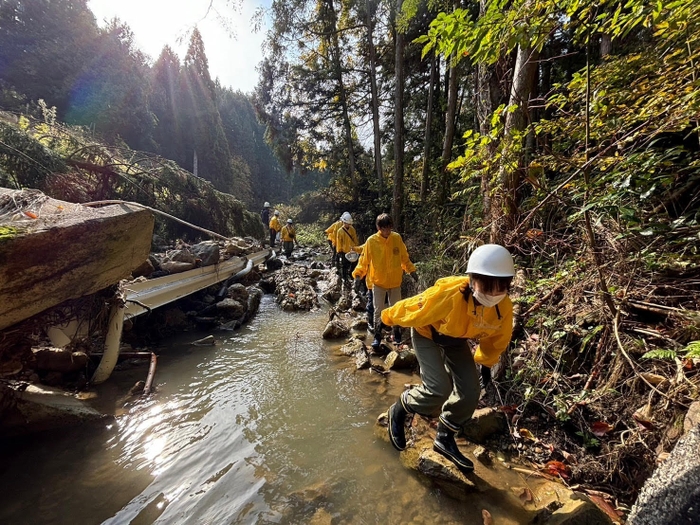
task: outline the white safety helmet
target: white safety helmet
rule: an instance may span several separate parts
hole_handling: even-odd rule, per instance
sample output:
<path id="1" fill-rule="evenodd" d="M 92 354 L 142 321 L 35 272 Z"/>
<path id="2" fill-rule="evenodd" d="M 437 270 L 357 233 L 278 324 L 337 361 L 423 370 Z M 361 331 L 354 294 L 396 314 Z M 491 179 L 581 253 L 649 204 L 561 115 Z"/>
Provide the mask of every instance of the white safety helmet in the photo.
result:
<path id="1" fill-rule="evenodd" d="M 280 214 L 280 212 L 276 210 L 275 209 L 274 214 L 275 216 L 279 216 Z"/>
<path id="2" fill-rule="evenodd" d="M 353 224 L 353 220 L 349 212 L 345 212 L 341 215 L 340 220 L 345 223 L 351 225 Z"/>
<path id="3" fill-rule="evenodd" d="M 350 262 L 355 262 L 359 259 L 359 255 L 358 253 L 354 251 L 350 251 L 345 254 L 345 258 Z"/>
<path id="4" fill-rule="evenodd" d="M 475 249 L 469 258 L 466 273 L 471 274 L 477 274 L 496 277 L 513 277 L 515 273 L 513 258 L 507 249 L 501 245 L 493 244 L 485 244 Z"/>
<path id="5" fill-rule="evenodd" d="M 270 203 L 266 201 L 264 204 L 264 208 L 268 208 L 270 207 Z"/>
<path id="6" fill-rule="evenodd" d="M 287 224 L 292 224 L 293 222 L 294 221 L 290 218 L 286 220 Z"/>

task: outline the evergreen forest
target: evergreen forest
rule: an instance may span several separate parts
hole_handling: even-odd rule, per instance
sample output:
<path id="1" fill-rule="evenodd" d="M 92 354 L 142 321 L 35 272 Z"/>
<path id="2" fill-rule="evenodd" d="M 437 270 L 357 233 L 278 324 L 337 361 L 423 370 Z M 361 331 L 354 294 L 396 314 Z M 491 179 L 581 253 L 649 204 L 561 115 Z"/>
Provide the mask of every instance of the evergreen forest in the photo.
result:
<path id="1" fill-rule="evenodd" d="M 154 61 L 136 48 L 130 28 L 118 20 L 100 29 L 84 0 L 5 0 L 0 11 L 0 186 L 38 188 L 66 200 L 121 198 L 146 203 L 227 235 L 238 231 L 230 216 L 252 221 L 243 208 L 257 214 L 264 200 L 286 208 L 307 231 L 321 231 L 344 211 L 351 212 L 362 239 L 373 233 L 377 214 L 390 212 L 418 268 L 422 286 L 430 286 L 436 278 L 465 271 L 468 254 L 481 242 L 501 243 L 516 256 L 516 340 L 495 375 L 499 404 L 510 413 L 513 447 L 536 463 L 550 465 L 548 474 L 613 495 L 608 500 L 623 509 L 634 501 L 644 481 L 682 435 L 684 418 L 700 393 L 700 2 L 680 0 L 458 0 L 273 0 L 266 14 L 270 22 L 254 94 L 235 92 L 211 78 L 202 37 L 195 27 L 183 62 L 168 46 Z"/>

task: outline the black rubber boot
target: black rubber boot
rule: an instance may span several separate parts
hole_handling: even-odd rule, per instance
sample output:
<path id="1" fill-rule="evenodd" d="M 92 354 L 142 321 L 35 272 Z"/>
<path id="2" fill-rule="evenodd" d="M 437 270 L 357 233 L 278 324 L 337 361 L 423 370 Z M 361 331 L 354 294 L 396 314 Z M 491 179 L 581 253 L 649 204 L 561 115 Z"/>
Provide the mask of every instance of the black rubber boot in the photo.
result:
<path id="1" fill-rule="evenodd" d="M 382 330 L 384 325 L 380 322 L 375 328 L 374 333 L 374 339 L 371 346 L 374 351 L 379 351 L 381 345 L 382 337 Z"/>
<path id="2" fill-rule="evenodd" d="M 394 344 L 398 346 L 401 342 L 402 339 L 401 334 L 401 327 L 397 325 L 393 327 L 393 334 Z"/>
<path id="3" fill-rule="evenodd" d="M 388 414 L 388 430 L 390 442 L 396 450 L 403 451 L 406 447 L 405 424 L 406 418 L 409 413 L 404 406 L 401 395 L 398 400 L 390 407 Z"/>
<path id="4" fill-rule="evenodd" d="M 475 469 L 473 463 L 461 453 L 455 441 L 455 435 L 456 431 L 445 425 L 441 419 L 438 424 L 436 437 L 433 445 L 433 449 L 454 463 L 458 467 L 461 472 L 466 473 L 471 472 Z"/>

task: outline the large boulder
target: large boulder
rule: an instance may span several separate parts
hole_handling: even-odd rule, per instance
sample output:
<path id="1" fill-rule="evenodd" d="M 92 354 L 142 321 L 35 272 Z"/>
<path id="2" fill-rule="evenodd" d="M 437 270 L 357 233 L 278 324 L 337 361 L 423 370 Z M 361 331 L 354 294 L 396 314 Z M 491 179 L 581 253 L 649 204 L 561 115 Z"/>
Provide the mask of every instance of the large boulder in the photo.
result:
<path id="1" fill-rule="evenodd" d="M 242 303 L 233 299 L 227 298 L 216 304 L 216 309 L 218 314 L 229 319 L 239 319 L 243 317 L 246 312 L 247 307 L 247 303 Z"/>
<path id="2" fill-rule="evenodd" d="M 214 241 L 205 241 L 191 246 L 191 251 L 197 258 L 201 260 L 201 266 L 208 266 L 217 264 L 220 260 L 220 249 L 218 243 Z"/>
<path id="3" fill-rule="evenodd" d="M 69 427 L 84 422 L 101 420 L 106 417 L 69 393 L 56 388 L 50 388 L 45 386 L 15 382 L 11 382 L 9 387 L 12 391 L 11 402 L 2 413 L 3 424 L 0 428 L 0 437 L 13 436 L 63 427 Z"/>
<path id="4" fill-rule="evenodd" d="M 666 525 L 686 523 L 700 523 L 700 424 L 680 439 L 669 456 L 645 483 L 639 496 L 628 518 L 629 525 Z"/>

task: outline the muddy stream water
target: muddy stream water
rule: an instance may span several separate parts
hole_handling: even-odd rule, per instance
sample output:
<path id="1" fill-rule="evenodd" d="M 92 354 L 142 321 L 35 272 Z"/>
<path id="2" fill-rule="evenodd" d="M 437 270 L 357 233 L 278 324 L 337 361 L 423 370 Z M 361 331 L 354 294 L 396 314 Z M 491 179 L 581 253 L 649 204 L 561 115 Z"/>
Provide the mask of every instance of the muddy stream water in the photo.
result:
<path id="1" fill-rule="evenodd" d="M 116 372 L 90 403 L 118 416 L 108 423 L 46 433 L 2 444 L 0 475 L 0 524 L 127 524 L 180 523 L 205 524 L 324 523 L 345 524 L 388 524 L 483 523 L 481 509 L 488 509 L 497 525 L 527 522 L 505 487 L 525 484 L 517 473 L 502 481 L 501 489 L 478 494 L 464 503 L 449 498 L 422 476 L 402 466 L 397 452 L 375 434 L 375 418 L 393 402 L 407 382 L 417 382 L 419 377 L 393 372 L 386 378 L 365 370 L 355 371 L 354 362 L 333 352 L 338 345 L 321 340 L 328 312 L 281 312 L 270 295 L 265 295 L 258 316 L 238 332 L 216 332 L 217 347 L 193 347 L 188 343 L 207 334 L 183 334 L 160 347 L 156 378 L 157 392 L 146 399 L 132 398 L 124 405 L 124 396 L 137 379 L 145 379 L 146 367 Z"/>

